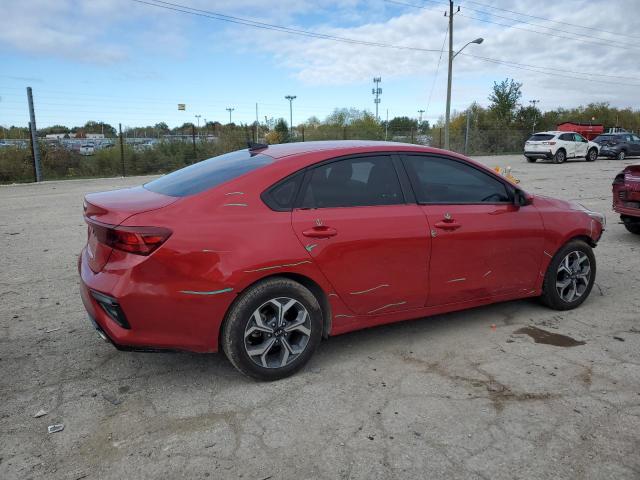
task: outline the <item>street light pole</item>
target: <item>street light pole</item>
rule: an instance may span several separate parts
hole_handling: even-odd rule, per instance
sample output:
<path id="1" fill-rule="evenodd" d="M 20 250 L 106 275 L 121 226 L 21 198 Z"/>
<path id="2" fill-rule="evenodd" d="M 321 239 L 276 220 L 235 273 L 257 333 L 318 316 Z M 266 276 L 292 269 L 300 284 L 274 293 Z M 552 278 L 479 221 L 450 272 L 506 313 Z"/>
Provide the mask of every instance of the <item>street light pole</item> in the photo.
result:
<path id="1" fill-rule="evenodd" d="M 233 111 L 236 109 L 232 107 L 229 107 L 225 109 L 229 112 L 229 124 L 233 123 L 232 122 L 232 111 Z"/>
<path id="2" fill-rule="evenodd" d="M 454 53 L 453 48 L 453 25 L 454 9 L 453 0 L 449 0 L 449 12 L 444 15 L 449 17 L 449 52 L 448 71 L 447 92 L 445 121 L 445 130 L 444 149 L 450 149 L 450 117 L 451 99 L 453 59 L 466 48 L 469 44 L 480 44 L 485 40 L 482 38 L 478 38 L 464 45 L 461 49 Z M 460 12 L 460 6 L 456 11 Z"/>
<path id="3" fill-rule="evenodd" d="M 536 100 L 530 100 L 529 103 L 532 104 L 534 110 L 533 111 L 533 118 L 532 133 L 535 133 L 536 117 L 536 104 L 540 102 L 540 100 Z"/>
<path id="4" fill-rule="evenodd" d="M 197 120 L 198 133 L 198 137 L 200 137 L 200 120 L 201 116 L 200 114 L 196 114 L 195 116 Z"/>
<path id="5" fill-rule="evenodd" d="M 285 99 L 289 100 L 290 104 L 290 135 L 293 135 L 293 131 L 292 112 L 292 104 L 293 100 L 297 98 L 295 95 L 288 95 L 284 97 L 286 98 Z"/>

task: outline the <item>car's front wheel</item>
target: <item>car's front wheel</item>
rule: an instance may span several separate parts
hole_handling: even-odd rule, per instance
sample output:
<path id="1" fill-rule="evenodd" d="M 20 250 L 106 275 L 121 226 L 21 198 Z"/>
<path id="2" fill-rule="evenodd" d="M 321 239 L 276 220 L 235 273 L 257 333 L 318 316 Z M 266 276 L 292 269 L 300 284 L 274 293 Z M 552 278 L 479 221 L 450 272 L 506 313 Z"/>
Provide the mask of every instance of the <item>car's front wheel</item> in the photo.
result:
<path id="1" fill-rule="evenodd" d="M 559 249 L 552 259 L 547 269 L 544 281 L 541 299 L 544 304 L 556 310 L 567 310 L 575 308 L 585 301 L 592 289 L 596 273 L 596 262 L 591 246 L 582 240 L 572 240 Z"/>
<path id="2" fill-rule="evenodd" d="M 316 298 L 306 287 L 288 278 L 274 277 L 261 282 L 251 287 L 240 296 L 229 310 L 223 327 L 221 343 L 226 356 L 237 369 L 248 376 L 261 380 L 277 380 L 291 375 L 300 369 L 310 359 L 320 342 L 322 334 L 322 311 Z"/>
<path id="3" fill-rule="evenodd" d="M 598 152 L 596 148 L 591 148 L 588 152 L 586 158 L 587 161 L 592 162 L 596 160 L 598 156 Z"/>

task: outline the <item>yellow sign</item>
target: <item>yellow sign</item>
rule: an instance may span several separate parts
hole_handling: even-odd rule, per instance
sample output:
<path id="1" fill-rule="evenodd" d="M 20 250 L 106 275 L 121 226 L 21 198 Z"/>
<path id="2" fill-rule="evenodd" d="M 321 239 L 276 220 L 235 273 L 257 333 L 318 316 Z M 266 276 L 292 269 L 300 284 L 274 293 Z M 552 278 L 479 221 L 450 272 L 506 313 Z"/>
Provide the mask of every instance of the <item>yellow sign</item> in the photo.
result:
<path id="1" fill-rule="evenodd" d="M 185 111 L 186 109 L 186 104 L 179 103 L 178 106 L 178 110 L 180 110 Z"/>

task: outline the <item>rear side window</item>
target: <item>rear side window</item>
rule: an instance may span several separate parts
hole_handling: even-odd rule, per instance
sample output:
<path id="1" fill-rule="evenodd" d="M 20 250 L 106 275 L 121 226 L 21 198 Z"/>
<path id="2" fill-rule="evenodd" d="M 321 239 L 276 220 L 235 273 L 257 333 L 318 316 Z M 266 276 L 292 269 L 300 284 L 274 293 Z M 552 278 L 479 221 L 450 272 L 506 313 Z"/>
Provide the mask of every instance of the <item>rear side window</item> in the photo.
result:
<path id="1" fill-rule="evenodd" d="M 303 192 L 302 208 L 308 208 L 352 207 L 359 206 L 374 206 L 400 204 L 404 203 L 404 199 L 396 172 L 390 157 L 383 155 L 340 160 L 317 167 L 309 172 L 310 177 Z"/>
<path id="2" fill-rule="evenodd" d="M 535 134 L 530 137 L 528 141 L 546 141 L 550 140 L 555 137 L 554 136 L 553 134 Z"/>
<path id="3" fill-rule="evenodd" d="M 417 156 L 406 155 L 403 159 L 419 203 L 455 204 L 476 203 L 497 203 L 510 202 L 511 200 L 506 187 L 502 182 L 488 174 L 472 166 L 462 162 L 439 157 Z"/>
<path id="4" fill-rule="evenodd" d="M 239 150 L 205 160 L 173 172 L 143 185 L 147 189 L 156 193 L 177 197 L 182 197 L 195 194 L 209 189 L 273 162 L 273 157 L 261 154 L 253 154 L 247 150 Z"/>
<path id="5" fill-rule="evenodd" d="M 290 211 L 293 207 L 304 173 L 300 172 L 281 181 L 262 194 L 262 199 L 272 210 L 279 211 Z"/>
<path id="6" fill-rule="evenodd" d="M 567 133 L 568 134 L 564 134 L 560 135 L 559 139 L 561 140 L 568 141 L 574 141 L 574 137 L 573 134 Z"/>

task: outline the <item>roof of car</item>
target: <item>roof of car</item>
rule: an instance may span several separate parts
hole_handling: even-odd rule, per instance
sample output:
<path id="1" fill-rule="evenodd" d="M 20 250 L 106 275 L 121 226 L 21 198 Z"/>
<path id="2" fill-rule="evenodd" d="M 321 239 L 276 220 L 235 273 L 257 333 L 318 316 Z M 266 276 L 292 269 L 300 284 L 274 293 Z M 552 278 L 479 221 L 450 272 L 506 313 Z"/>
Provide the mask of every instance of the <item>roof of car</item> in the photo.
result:
<path id="1" fill-rule="evenodd" d="M 266 148 L 262 149 L 255 149 L 255 152 L 268 155 L 274 158 L 281 158 L 289 156 L 321 151 L 330 151 L 339 154 L 345 154 L 362 152 L 381 151 L 419 151 L 427 153 L 432 153 L 443 152 L 440 149 L 419 145 L 395 142 L 356 140 L 336 140 L 334 141 L 324 141 L 296 142 L 281 144 L 270 145 Z M 449 155 L 453 152 L 445 152 Z"/>

